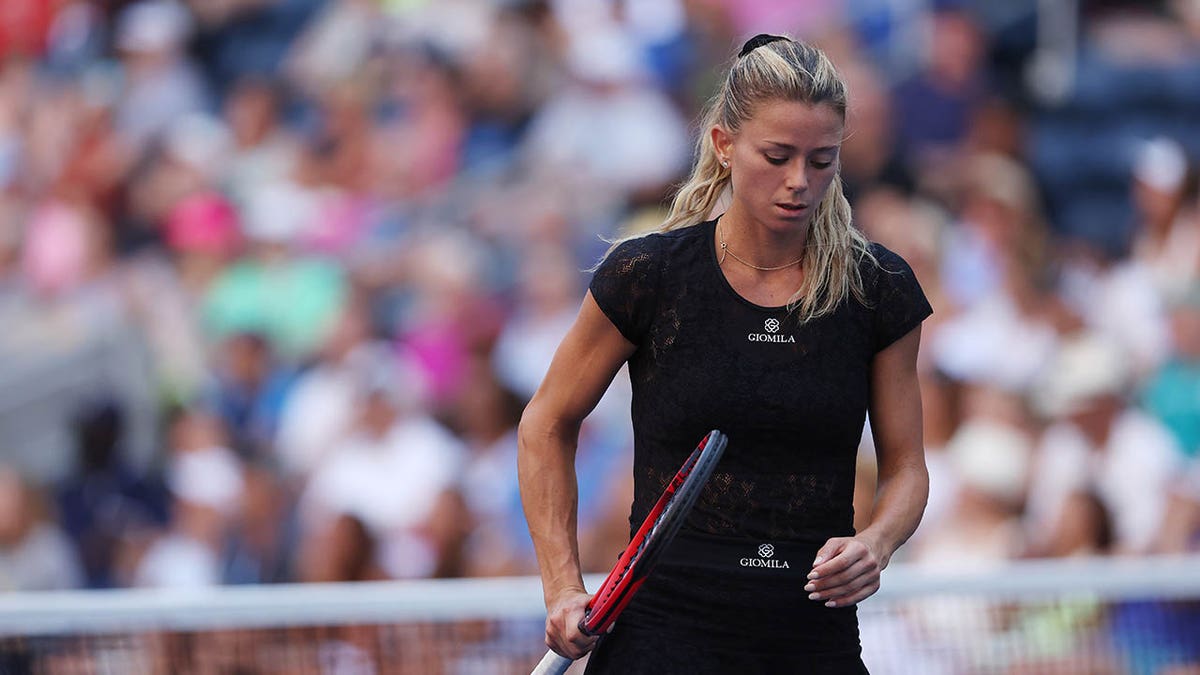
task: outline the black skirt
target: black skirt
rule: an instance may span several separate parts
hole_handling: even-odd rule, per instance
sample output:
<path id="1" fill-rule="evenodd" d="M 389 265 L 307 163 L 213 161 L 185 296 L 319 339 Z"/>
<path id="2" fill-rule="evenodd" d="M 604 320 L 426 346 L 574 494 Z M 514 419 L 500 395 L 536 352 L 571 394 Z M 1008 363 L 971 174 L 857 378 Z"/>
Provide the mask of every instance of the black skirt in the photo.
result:
<path id="1" fill-rule="evenodd" d="M 838 675 L 868 673 L 861 660 L 856 607 L 828 608 L 820 601 L 809 600 L 804 588 L 817 550 L 824 542 L 758 542 L 682 532 L 617 621 L 612 632 L 601 639 L 588 661 L 587 675 L 615 674 L 750 675 L 757 673 L 805 673 Z"/>

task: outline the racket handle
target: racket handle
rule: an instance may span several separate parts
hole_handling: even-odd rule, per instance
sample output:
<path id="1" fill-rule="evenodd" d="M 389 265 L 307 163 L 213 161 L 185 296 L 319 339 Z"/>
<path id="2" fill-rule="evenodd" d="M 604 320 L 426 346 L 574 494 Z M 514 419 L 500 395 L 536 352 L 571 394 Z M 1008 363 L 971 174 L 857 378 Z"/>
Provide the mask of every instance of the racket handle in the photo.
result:
<path id="1" fill-rule="evenodd" d="M 552 650 L 548 650 L 546 654 L 543 658 L 533 670 L 531 675 L 562 675 L 572 664 L 573 660 L 558 654 Z"/>

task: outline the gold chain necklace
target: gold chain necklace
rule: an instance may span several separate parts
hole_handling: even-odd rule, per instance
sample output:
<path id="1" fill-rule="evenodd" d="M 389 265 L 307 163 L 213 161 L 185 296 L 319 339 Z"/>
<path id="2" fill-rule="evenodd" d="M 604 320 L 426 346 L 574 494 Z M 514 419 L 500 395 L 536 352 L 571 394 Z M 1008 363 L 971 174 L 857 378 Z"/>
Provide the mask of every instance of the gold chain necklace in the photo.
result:
<path id="1" fill-rule="evenodd" d="M 759 266 L 749 262 L 741 258 L 728 249 L 728 245 L 720 235 L 719 224 L 716 230 L 720 241 L 721 256 L 718 263 L 719 266 L 723 265 L 726 255 L 731 256 L 737 261 L 748 267 L 761 271 L 776 271 L 788 268 L 799 264 L 803 261 L 803 257 L 789 263 L 782 265 L 769 267 Z"/>

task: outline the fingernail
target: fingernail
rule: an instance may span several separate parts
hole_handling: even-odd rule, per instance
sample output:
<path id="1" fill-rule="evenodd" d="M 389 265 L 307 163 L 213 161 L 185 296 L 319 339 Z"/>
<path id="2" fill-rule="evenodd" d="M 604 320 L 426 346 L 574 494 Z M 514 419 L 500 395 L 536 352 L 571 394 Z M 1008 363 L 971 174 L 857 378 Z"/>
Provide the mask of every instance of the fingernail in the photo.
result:
<path id="1" fill-rule="evenodd" d="M 819 557 L 816 557 L 813 563 L 814 566 L 819 564 L 825 560 L 822 556 L 817 556 Z"/>
<path id="2" fill-rule="evenodd" d="M 818 600 L 821 598 L 820 597 L 819 593 L 812 593 L 808 596 L 810 600 Z"/>
<path id="3" fill-rule="evenodd" d="M 825 603 L 825 606 L 831 608 L 836 607 L 836 602 L 831 600 Z"/>
<path id="4" fill-rule="evenodd" d="M 804 590 L 810 592 L 815 591 L 815 585 L 811 583 L 808 583 L 804 588 Z"/>
<path id="5" fill-rule="evenodd" d="M 819 578 L 819 574 L 815 572 L 811 572 L 808 576 L 807 578 L 811 580 L 813 580 Z"/>

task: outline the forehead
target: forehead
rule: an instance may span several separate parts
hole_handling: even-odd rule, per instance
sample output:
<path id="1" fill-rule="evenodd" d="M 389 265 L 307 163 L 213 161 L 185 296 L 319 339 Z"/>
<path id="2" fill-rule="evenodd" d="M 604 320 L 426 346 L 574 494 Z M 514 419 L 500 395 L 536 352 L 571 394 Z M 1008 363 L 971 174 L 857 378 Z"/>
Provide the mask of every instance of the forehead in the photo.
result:
<path id="1" fill-rule="evenodd" d="M 842 141 L 844 126 L 842 117 L 832 105 L 824 103 L 814 105 L 795 101 L 773 100 L 758 104 L 749 118 L 743 123 L 740 136 L 752 142 L 762 142 L 767 141 L 786 144 L 799 148 L 813 148 L 839 145 Z"/>

